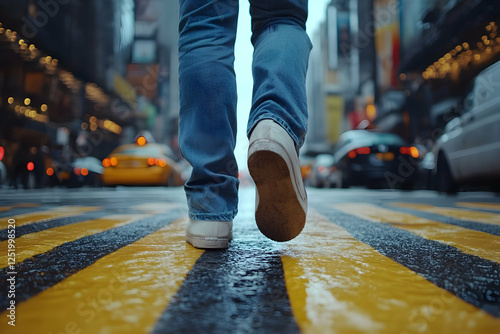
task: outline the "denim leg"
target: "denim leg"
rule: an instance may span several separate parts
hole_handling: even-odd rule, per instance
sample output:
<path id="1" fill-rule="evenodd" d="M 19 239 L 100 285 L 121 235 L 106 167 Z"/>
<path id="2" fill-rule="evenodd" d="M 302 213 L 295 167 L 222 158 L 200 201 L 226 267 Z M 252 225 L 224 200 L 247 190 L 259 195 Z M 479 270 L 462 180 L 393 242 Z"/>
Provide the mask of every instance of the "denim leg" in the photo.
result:
<path id="1" fill-rule="evenodd" d="M 305 83 L 309 57 L 312 45 L 305 30 L 305 24 L 307 17 L 307 0 L 279 0 L 275 1 L 251 0 L 252 28 L 252 42 L 254 46 L 253 65 L 254 84 L 252 105 L 247 130 L 248 137 L 255 125 L 262 119 L 272 119 L 279 123 L 290 135 L 295 142 L 297 150 L 303 145 L 307 128 L 307 101 Z"/>
<path id="2" fill-rule="evenodd" d="M 210 220 L 231 221 L 237 213 L 238 193 L 237 164 L 233 153 L 236 140 L 236 106 L 237 98 L 234 65 L 234 48 L 238 11 L 238 0 L 182 0 L 180 4 L 179 47 L 179 80 L 180 102 L 179 143 L 183 155 L 193 168 L 192 174 L 185 186 L 190 218 L 197 220 Z"/>

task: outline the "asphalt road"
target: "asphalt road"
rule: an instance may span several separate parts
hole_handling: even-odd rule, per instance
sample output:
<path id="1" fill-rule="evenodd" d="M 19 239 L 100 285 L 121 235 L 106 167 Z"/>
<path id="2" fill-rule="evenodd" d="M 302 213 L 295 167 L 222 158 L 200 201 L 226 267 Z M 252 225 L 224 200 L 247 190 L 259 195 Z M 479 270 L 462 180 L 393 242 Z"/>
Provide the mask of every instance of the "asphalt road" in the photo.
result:
<path id="1" fill-rule="evenodd" d="M 17 191 L 5 190 L 0 195 L 0 307 L 0 333 L 356 333 L 499 333 L 500 327 L 500 198 L 490 193 L 463 193 L 450 197 L 427 191 L 409 192 L 353 189 L 345 190 L 309 190 L 309 212 L 306 227 L 300 236 L 287 243 L 272 242 L 261 235 L 254 222 L 254 188 L 241 188 L 240 211 L 234 223 L 234 239 L 227 250 L 203 251 L 192 247 L 183 240 L 187 212 L 183 190 L 179 188 L 119 188 L 99 189 Z"/>

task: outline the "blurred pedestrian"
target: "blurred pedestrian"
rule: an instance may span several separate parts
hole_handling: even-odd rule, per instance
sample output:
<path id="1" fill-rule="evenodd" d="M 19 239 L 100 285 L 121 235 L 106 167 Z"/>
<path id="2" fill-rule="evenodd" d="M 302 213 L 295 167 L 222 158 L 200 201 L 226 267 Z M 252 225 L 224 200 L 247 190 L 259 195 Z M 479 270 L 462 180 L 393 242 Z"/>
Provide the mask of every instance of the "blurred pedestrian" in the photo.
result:
<path id="1" fill-rule="evenodd" d="M 234 69 L 234 49 L 238 12 L 238 0 L 180 0 L 179 50 L 180 119 L 179 144 L 183 155 L 193 167 L 192 175 L 184 185 L 190 214 L 185 239 L 196 248 L 227 248 L 232 238 L 232 222 L 237 213 L 239 182 L 237 178 L 238 169 L 234 154 L 236 138 L 236 81 Z M 298 153 L 304 141 L 307 124 L 307 111 L 305 81 L 311 43 L 305 31 L 308 0 L 250 0 L 250 13 L 252 17 L 252 42 L 254 49 L 252 69 L 254 81 L 253 96 L 247 130 L 250 143 L 248 154 L 248 167 L 257 189 L 255 218 L 259 228 L 264 235 L 276 241 L 287 241 L 297 236 L 304 227 L 307 209 L 307 198 L 301 177 Z"/>

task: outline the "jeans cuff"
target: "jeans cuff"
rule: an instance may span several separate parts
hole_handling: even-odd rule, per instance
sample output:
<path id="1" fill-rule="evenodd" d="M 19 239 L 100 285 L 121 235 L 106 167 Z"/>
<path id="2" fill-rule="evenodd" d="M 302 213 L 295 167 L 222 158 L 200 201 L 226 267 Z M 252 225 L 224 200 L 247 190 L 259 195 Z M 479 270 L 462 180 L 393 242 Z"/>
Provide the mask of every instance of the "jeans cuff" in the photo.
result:
<path id="1" fill-rule="evenodd" d="M 195 213 L 189 212 L 189 216 L 192 220 L 199 221 L 201 220 L 206 221 L 233 221 L 235 216 L 237 215 L 238 211 L 237 209 L 233 210 L 234 211 L 219 214 L 209 213 Z"/>

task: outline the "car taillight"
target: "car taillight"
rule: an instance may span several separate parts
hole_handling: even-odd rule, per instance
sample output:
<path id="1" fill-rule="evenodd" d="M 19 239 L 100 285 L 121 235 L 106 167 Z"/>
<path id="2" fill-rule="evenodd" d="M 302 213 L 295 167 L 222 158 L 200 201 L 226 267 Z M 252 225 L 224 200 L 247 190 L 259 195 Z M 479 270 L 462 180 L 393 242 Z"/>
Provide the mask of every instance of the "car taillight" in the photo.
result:
<path id="1" fill-rule="evenodd" d="M 156 165 L 160 167 L 165 167 L 166 165 L 166 161 L 163 159 L 156 159 L 155 162 Z"/>
<path id="2" fill-rule="evenodd" d="M 81 174 L 81 168 L 77 167 L 75 167 L 74 170 L 73 169 L 75 175 L 80 176 Z"/>
<path id="3" fill-rule="evenodd" d="M 147 139 L 143 136 L 139 136 L 136 140 L 136 144 L 140 146 L 143 146 L 147 144 Z"/>
<path id="4" fill-rule="evenodd" d="M 370 147 L 363 147 L 359 148 L 349 151 L 348 156 L 349 158 L 354 159 L 358 154 L 363 155 L 370 154 L 371 152 L 371 151 Z"/>
<path id="5" fill-rule="evenodd" d="M 165 167 L 167 164 L 165 160 L 164 159 L 149 157 L 151 158 L 148 158 L 147 162 L 149 166 L 156 166 L 154 165 L 161 167 Z"/>
<path id="6" fill-rule="evenodd" d="M 356 151 L 357 154 L 370 154 L 371 150 L 370 147 L 360 147 L 362 148 L 357 148 Z"/>
<path id="7" fill-rule="evenodd" d="M 410 153 L 413 158 L 418 158 L 419 156 L 419 152 L 417 148 L 415 147 L 411 147 L 410 149 Z"/>
<path id="8" fill-rule="evenodd" d="M 110 159 L 109 158 L 105 158 L 102 163 L 103 165 L 103 167 L 110 167 L 111 165 Z"/>
<path id="9" fill-rule="evenodd" d="M 29 171 L 33 171 L 35 167 L 34 163 L 30 161 L 30 162 L 27 163 L 27 170 Z"/>
<path id="10" fill-rule="evenodd" d="M 413 157 L 414 158 L 418 158 L 419 156 L 419 152 L 417 148 L 412 146 L 413 147 L 401 147 L 400 149 L 400 153 L 405 155 L 409 155 Z"/>

